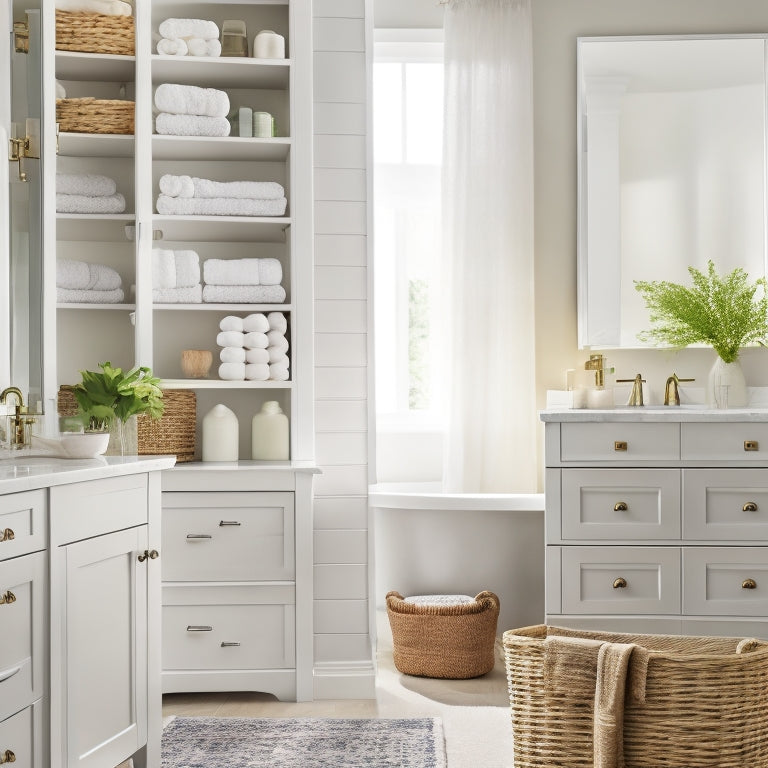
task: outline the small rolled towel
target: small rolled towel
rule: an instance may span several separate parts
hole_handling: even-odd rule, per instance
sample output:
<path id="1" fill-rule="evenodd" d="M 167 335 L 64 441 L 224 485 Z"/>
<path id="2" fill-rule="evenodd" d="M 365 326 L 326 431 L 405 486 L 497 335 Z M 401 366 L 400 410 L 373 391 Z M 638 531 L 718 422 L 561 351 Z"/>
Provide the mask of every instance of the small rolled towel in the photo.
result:
<path id="1" fill-rule="evenodd" d="M 163 83 L 156 88 L 154 99 L 156 108 L 160 112 L 178 115 L 205 116 L 216 118 L 226 118 L 230 108 L 229 98 L 226 92 L 217 89 L 171 83 Z"/>
<path id="2" fill-rule="evenodd" d="M 245 359 L 246 363 L 260 364 L 264 363 L 269 364 L 269 353 L 267 348 L 251 348 L 245 350 Z"/>
<path id="3" fill-rule="evenodd" d="M 180 175 L 164 174 L 159 180 L 159 189 L 161 193 L 170 197 L 179 197 L 190 198 L 194 196 L 194 184 L 192 178 L 187 175 Z"/>
<path id="4" fill-rule="evenodd" d="M 189 55 L 199 57 L 219 57 L 221 54 L 221 42 L 217 39 L 205 39 L 198 37 L 191 37 L 186 39 L 187 46 Z"/>
<path id="5" fill-rule="evenodd" d="M 271 346 L 267 348 L 270 364 L 282 364 L 289 365 L 289 359 L 286 351 L 277 347 Z"/>
<path id="6" fill-rule="evenodd" d="M 156 133 L 163 135 L 190 136 L 223 137 L 230 136 L 231 126 L 227 118 L 190 115 L 179 115 L 162 112 L 156 116 L 155 121 Z"/>
<path id="7" fill-rule="evenodd" d="M 56 211 L 63 213 L 103 214 L 118 213 L 123 213 L 127 205 L 124 196 L 119 193 L 107 196 L 91 196 L 71 194 L 56 194 Z"/>
<path id="8" fill-rule="evenodd" d="M 156 48 L 158 54 L 174 56 L 186 56 L 188 52 L 187 42 L 179 38 L 161 38 L 158 42 Z"/>
<path id="9" fill-rule="evenodd" d="M 279 183 L 270 181 L 242 181 L 222 182 L 196 177 L 192 177 L 194 188 L 194 197 L 201 198 L 271 199 L 279 199 L 285 197 L 285 190 Z"/>
<path id="10" fill-rule="evenodd" d="M 221 331 L 237 331 L 242 332 L 245 330 L 243 318 L 235 316 L 225 316 L 220 322 L 219 327 Z"/>
<path id="11" fill-rule="evenodd" d="M 193 199 L 175 198 L 160 194 L 157 200 L 157 212 L 162 215 L 209 215 L 265 217 L 282 216 L 286 213 L 287 203 L 286 198 L 272 200 L 225 198 Z"/>
<path id="12" fill-rule="evenodd" d="M 245 371 L 246 367 L 244 363 L 225 362 L 220 364 L 218 371 L 220 380 L 236 380 L 240 381 L 245 380 Z"/>
<path id="13" fill-rule="evenodd" d="M 215 22 L 201 19 L 173 18 L 169 18 L 160 23 L 158 30 L 161 36 L 167 38 L 188 38 L 219 39 L 219 28 Z"/>
<path id="14" fill-rule="evenodd" d="M 245 334 L 237 331 L 222 331 L 217 334 L 216 343 L 222 347 L 241 347 L 245 346 Z"/>
<path id="15" fill-rule="evenodd" d="M 266 303 L 282 303 L 286 297 L 285 289 L 281 286 L 227 286 L 205 285 L 203 289 L 203 301 L 207 303 L 255 304 Z"/>
<path id="16" fill-rule="evenodd" d="M 117 271 L 105 265 L 95 264 L 69 259 L 57 259 L 56 268 L 56 287 L 74 290 L 87 290 L 110 291 L 120 288 L 122 284 L 120 275 Z"/>
<path id="17" fill-rule="evenodd" d="M 270 373 L 269 378 L 273 380 L 284 381 L 289 379 L 289 368 L 288 364 L 275 363 L 269 365 Z"/>
<path id="18" fill-rule="evenodd" d="M 130 3 L 119 0 L 56 0 L 55 5 L 55 9 L 63 11 L 78 13 L 79 12 L 94 13 L 112 16 L 131 16 L 133 13 L 133 9 Z"/>
<path id="19" fill-rule="evenodd" d="M 287 331 L 287 320 L 285 316 L 282 312 L 270 312 L 267 316 L 270 325 L 270 329 L 284 333 Z"/>
<path id="20" fill-rule="evenodd" d="M 220 361 L 224 363 L 245 363 L 247 360 L 247 354 L 245 349 L 241 347 L 223 347 L 220 352 Z"/>
<path id="21" fill-rule="evenodd" d="M 110 290 L 93 290 L 85 289 L 81 290 L 75 289 L 57 288 L 57 301 L 60 303 L 87 303 L 110 304 L 123 302 L 124 298 L 124 293 L 121 288 Z"/>
<path id="22" fill-rule="evenodd" d="M 244 339 L 243 346 L 250 349 L 257 348 L 268 348 L 268 341 L 265 333 L 254 332 L 244 333 Z"/>
<path id="23" fill-rule="evenodd" d="M 179 288 L 153 289 L 153 303 L 186 303 L 193 304 L 202 302 L 202 286 L 198 284 L 197 286 Z"/>
<path id="24" fill-rule="evenodd" d="M 271 330 L 267 332 L 267 336 L 269 345 L 278 348 L 282 351 L 287 351 L 289 345 L 284 333 L 276 330 Z"/>
<path id="25" fill-rule="evenodd" d="M 56 173 L 56 194 L 80 195 L 91 197 L 106 197 L 114 195 L 117 191 L 116 182 L 109 177 L 95 174 Z"/>
<path id="26" fill-rule="evenodd" d="M 245 367 L 245 376 L 246 380 L 260 380 L 265 381 L 269 379 L 270 375 L 270 370 L 268 365 L 263 363 L 248 363 Z"/>
<path id="27" fill-rule="evenodd" d="M 255 313 L 247 315 L 243 320 L 243 330 L 247 332 L 253 332 L 266 333 L 269 329 L 269 323 L 266 317 L 263 313 Z"/>

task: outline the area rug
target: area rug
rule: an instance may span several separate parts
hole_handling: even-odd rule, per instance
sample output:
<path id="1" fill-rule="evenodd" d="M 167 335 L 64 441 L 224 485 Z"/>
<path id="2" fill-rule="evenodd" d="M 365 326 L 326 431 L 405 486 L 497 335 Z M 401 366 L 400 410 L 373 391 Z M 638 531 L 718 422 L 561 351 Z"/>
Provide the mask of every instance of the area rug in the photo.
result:
<path id="1" fill-rule="evenodd" d="M 176 717 L 163 729 L 161 768 L 252 768 L 259 766 L 274 768 L 446 768 L 446 761 L 443 729 L 440 718 L 344 719 L 318 718 L 244 718 Z"/>

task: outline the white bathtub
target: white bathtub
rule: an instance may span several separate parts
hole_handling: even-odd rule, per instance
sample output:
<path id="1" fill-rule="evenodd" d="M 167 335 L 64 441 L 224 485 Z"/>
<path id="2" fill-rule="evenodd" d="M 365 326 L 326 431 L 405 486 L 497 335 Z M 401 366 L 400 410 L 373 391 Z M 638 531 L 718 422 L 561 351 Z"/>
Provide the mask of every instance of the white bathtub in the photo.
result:
<path id="1" fill-rule="evenodd" d="M 394 589 L 404 595 L 443 593 L 475 594 L 486 589 L 498 594 L 501 605 L 498 634 L 508 629 L 544 622 L 544 494 L 441 494 L 438 484 L 378 484 L 369 487 L 369 503 L 374 533 L 374 586 L 376 608 L 383 611 L 386 593 Z"/>

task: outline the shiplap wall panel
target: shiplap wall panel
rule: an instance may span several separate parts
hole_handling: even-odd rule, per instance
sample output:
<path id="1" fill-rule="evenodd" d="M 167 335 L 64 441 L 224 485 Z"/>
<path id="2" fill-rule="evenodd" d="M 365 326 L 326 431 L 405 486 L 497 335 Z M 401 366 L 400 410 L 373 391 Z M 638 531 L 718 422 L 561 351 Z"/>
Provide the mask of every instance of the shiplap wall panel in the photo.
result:
<path id="1" fill-rule="evenodd" d="M 316 137 L 322 135 L 367 135 L 366 122 L 367 118 L 366 105 L 362 103 L 316 103 L 314 110 L 314 132 Z"/>
<path id="2" fill-rule="evenodd" d="M 358 300 L 363 301 L 367 299 L 367 269 L 363 267 L 318 266 L 315 270 L 315 296 L 317 300 L 337 300 L 341 301 Z"/>
<path id="3" fill-rule="evenodd" d="M 315 600 L 333 599 L 363 600 L 367 598 L 367 564 L 317 564 L 314 568 Z"/>
<path id="4" fill-rule="evenodd" d="M 343 667 L 345 662 L 356 659 L 363 660 L 370 657 L 371 653 L 370 639 L 368 634 L 366 632 L 357 634 L 315 634 L 315 659 L 324 663 L 337 664 Z"/>
<path id="5" fill-rule="evenodd" d="M 333 366 L 351 367 L 356 366 L 365 367 L 367 363 L 367 338 L 365 334 L 334 333 L 315 333 L 316 367 Z"/>
<path id="6" fill-rule="evenodd" d="M 366 465 L 348 465 L 336 466 L 332 465 L 322 466 L 322 473 L 316 477 L 314 487 L 318 496 L 357 496 L 366 497 L 368 488 L 368 474 Z"/>
<path id="7" fill-rule="evenodd" d="M 363 18 L 325 17 L 326 18 L 315 18 L 313 31 L 315 51 L 337 51 L 341 49 L 348 51 L 365 52 L 365 23 Z"/>
<path id="8" fill-rule="evenodd" d="M 315 433 L 345 431 L 367 431 L 367 402 L 363 400 L 329 400 L 327 401 L 317 401 L 315 409 Z"/>
<path id="9" fill-rule="evenodd" d="M 314 506 L 315 530 L 330 529 L 363 529 L 367 526 L 368 512 L 367 498 L 359 497 L 340 497 L 327 496 L 315 498 Z"/>
<path id="10" fill-rule="evenodd" d="M 316 234 L 314 242 L 315 265 L 331 266 L 335 265 L 344 266 L 365 266 L 367 262 L 367 236 L 330 234 L 322 235 Z"/>
<path id="11" fill-rule="evenodd" d="M 319 51 L 314 53 L 314 76 L 313 80 L 314 98 L 315 102 L 350 102 L 365 103 L 367 90 L 365 53 L 361 52 L 337 51 Z"/>
<path id="12" fill-rule="evenodd" d="M 342 301 L 336 300 L 315 300 L 315 328 L 317 332 L 365 333 L 368 325 L 367 316 L 367 301 L 346 300 Z"/>
<path id="13" fill-rule="evenodd" d="M 350 465 L 367 463 L 367 434 L 360 432 L 352 432 L 346 433 L 338 432 L 316 433 L 316 456 L 319 463 L 325 466 Z"/>
<path id="14" fill-rule="evenodd" d="M 363 367 L 340 367 L 316 367 L 315 374 L 315 396 L 317 400 L 330 399 L 367 399 L 367 369 Z"/>
<path id="15" fill-rule="evenodd" d="M 364 169 L 366 162 L 366 140 L 364 136 L 352 135 L 340 135 L 325 134 L 314 136 L 314 160 L 315 168 L 339 168 Z"/>
<path id="16" fill-rule="evenodd" d="M 315 223 L 315 233 L 320 234 L 365 234 L 367 230 L 367 208 L 365 202 L 333 201 L 315 201 L 314 207 Z"/>
<path id="17" fill-rule="evenodd" d="M 326 601 L 315 601 L 314 620 L 316 630 L 323 633 L 334 634 L 366 633 L 368 621 L 367 612 L 367 601 L 350 601 L 324 600 Z"/>
<path id="18" fill-rule="evenodd" d="M 366 174 L 363 169 L 355 168 L 324 168 L 316 167 L 314 177 L 314 195 L 316 200 L 364 201 L 367 199 Z"/>
<path id="19" fill-rule="evenodd" d="M 367 560 L 367 530 L 319 530 L 314 533 L 315 559 L 317 564 L 365 564 Z"/>
<path id="20" fill-rule="evenodd" d="M 365 14 L 365 4 L 364 0 L 314 0 L 314 16 L 326 18 L 337 17 L 360 18 L 364 18 Z"/>

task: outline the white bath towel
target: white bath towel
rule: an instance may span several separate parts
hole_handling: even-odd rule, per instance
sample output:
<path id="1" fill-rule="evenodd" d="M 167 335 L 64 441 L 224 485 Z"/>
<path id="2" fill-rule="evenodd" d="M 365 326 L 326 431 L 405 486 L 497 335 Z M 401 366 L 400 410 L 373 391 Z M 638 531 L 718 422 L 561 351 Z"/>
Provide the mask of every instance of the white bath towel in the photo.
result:
<path id="1" fill-rule="evenodd" d="M 245 363 L 247 359 L 246 354 L 246 350 L 242 347 L 223 347 L 220 351 L 220 361 L 226 363 Z"/>
<path id="2" fill-rule="evenodd" d="M 105 214 L 123 213 L 127 205 L 124 196 L 119 192 L 112 195 L 97 197 L 73 194 L 56 194 L 56 211 L 62 213 Z"/>
<path id="3" fill-rule="evenodd" d="M 200 261 L 198 253 L 190 249 L 174 250 L 176 274 L 176 287 L 180 288 L 197 286 L 200 282 L 201 278 Z"/>
<path id="4" fill-rule="evenodd" d="M 288 365 L 289 359 L 286 351 L 274 346 L 269 346 L 267 349 L 269 356 L 269 364 L 283 364 Z"/>
<path id="5" fill-rule="evenodd" d="M 202 116 L 226 118 L 230 108 L 229 98 L 226 92 L 217 89 L 171 83 L 162 83 L 155 89 L 154 104 L 159 112 L 179 115 Z"/>
<path id="6" fill-rule="evenodd" d="M 258 348 L 268 348 L 268 341 L 265 333 L 254 332 L 244 333 L 244 347 L 249 349 Z"/>
<path id="7" fill-rule="evenodd" d="M 167 38 L 184 38 L 193 37 L 207 39 L 219 39 L 219 28 L 215 22 L 201 19 L 173 18 L 169 18 L 160 23 L 158 30 L 161 36 Z"/>
<path id="8" fill-rule="evenodd" d="M 178 197 L 189 198 L 194 197 L 194 183 L 192 177 L 185 175 L 181 175 L 165 174 L 159 178 L 159 189 L 161 193 L 170 197 Z"/>
<path id="9" fill-rule="evenodd" d="M 231 126 L 227 118 L 190 115 L 179 115 L 162 112 L 155 117 L 155 127 L 158 134 L 165 135 L 188 136 L 223 137 L 230 136 Z"/>
<path id="10" fill-rule="evenodd" d="M 66 90 L 62 83 L 59 80 L 55 80 L 55 99 L 66 99 Z"/>
<path id="11" fill-rule="evenodd" d="M 202 302 L 202 286 L 198 284 L 196 286 L 180 288 L 153 289 L 153 303 L 185 303 L 194 304 Z"/>
<path id="12" fill-rule="evenodd" d="M 246 367 L 244 363 L 226 362 L 220 364 L 218 371 L 220 380 L 235 380 L 240 381 L 245 380 L 245 371 Z"/>
<path id="13" fill-rule="evenodd" d="M 282 270 L 282 266 L 279 260 L 274 258 L 261 258 L 259 261 L 259 276 L 261 285 L 277 285 L 281 284 L 283 275 Z"/>
<path id="14" fill-rule="evenodd" d="M 274 200 L 286 197 L 284 187 L 279 183 L 271 181 L 243 181 L 221 182 L 192 176 L 194 187 L 194 197 L 201 198 L 228 198 Z"/>
<path id="15" fill-rule="evenodd" d="M 223 331 L 217 334 L 216 343 L 222 347 L 243 347 L 245 340 L 245 333 L 234 331 Z"/>
<path id="16" fill-rule="evenodd" d="M 220 322 L 219 327 L 221 331 L 237 331 L 242 332 L 245 330 L 243 318 L 236 316 L 225 316 Z"/>
<path id="17" fill-rule="evenodd" d="M 282 268 L 279 260 L 275 259 L 243 258 L 245 259 L 207 259 L 203 264 L 204 281 L 211 285 L 238 285 L 242 286 L 253 285 L 279 285 L 282 280 Z"/>
<path id="18" fill-rule="evenodd" d="M 155 289 L 191 288 L 200 284 L 200 275 L 199 256 L 195 251 L 187 250 L 153 249 L 151 254 L 152 262 L 152 284 Z"/>
<path id="19" fill-rule="evenodd" d="M 180 38 L 161 38 L 158 42 L 156 48 L 158 54 L 173 56 L 186 56 L 188 52 L 188 47 L 186 41 Z"/>
<path id="20" fill-rule="evenodd" d="M 117 184 L 112 178 L 99 174 L 60 173 L 56 172 L 56 194 L 80 195 L 91 197 L 105 197 L 114 195 L 117 191 Z"/>
<path id="21" fill-rule="evenodd" d="M 84 12 L 115 16 L 130 16 L 134 13 L 131 4 L 120 0 L 56 0 L 55 5 L 55 9 L 70 12 Z"/>
<path id="22" fill-rule="evenodd" d="M 104 304 L 121 303 L 124 299 L 124 293 L 122 288 L 111 290 L 77 290 L 62 288 L 57 288 L 57 301 L 60 303 L 93 303 Z"/>
<path id="23" fill-rule="evenodd" d="M 227 286 L 205 285 L 203 289 L 203 301 L 207 303 L 257 304 L 264 303 L 283 303 L 287 294 L 282 286 Z"/>
<path id="24" fill-rule="evenodd" d="M 243 330 L 247 332 L 253 332 L 266 333 L 269 329 L 269 323 L 266 317 L 263 313 L 252 313 L 243 319 Z"/>
<path id="25" fill-rule="evenodd" d="M 270 312 L 267 316 L 270 325 L 270 329 L 285 333 L 287 330 L 287 320 L 285 316 L 282 312 Z"/>
<path id="26" fill-rule="evenodd" d="M 269 365 L 270 373 L 269 379 L 283 381 L 289 379 L 289 368 L 288 364 L 275 363 Z"/>
<path id="27" fill-rule="evenodd" d="M 112 268 L 104 265 L 68 259 L 57 259 L 56 266 L 56 287 L 74 290 L 88 290 L 111 291 L 122 287 L 121 278 L 118 272 Z"/>
<path id="28" fill-rule="evenodd" d="M 269 356 L 268 349 L 264 348 L 251 348 L 245 350 L 245 359 L 246 363 L 265 364 L 269 364 Z"/>
<path id="29" fill-rule="evenodd" d="M 265 381 L 269 379 L 270 373 L 269 365 L 262 363 L 248 363 L 245 367 L 245 376 L 246 380 L 254 380 Z"/>
<path id="30" fill-rule="evenodd" d="M 269 347 L 279 350 L 283 352 L 287 351 L 289 347 L 288 342 L 283 333 L 276 331 L 270 331 L 267 333 L 268 343 Z"/>
<path id="31" fill-rule="evenodd" d="M 157 200 L 157 212 L 162 215 L 210 215 L 264 217 L 283 216 L 287 205 L 287 200 L 283 198 L 276 200 L 263 200 L 224 198 L 198 199 L 173 198 L 160 194 Z"/>
<path id="32" fill-rule="evenodd" d="M 198 37 L 191 37 L 186 40 L 189 55 L 199 57 L 219 57 L 221 54 L 221 42 L 217 39 L 205 39 Z"/>

